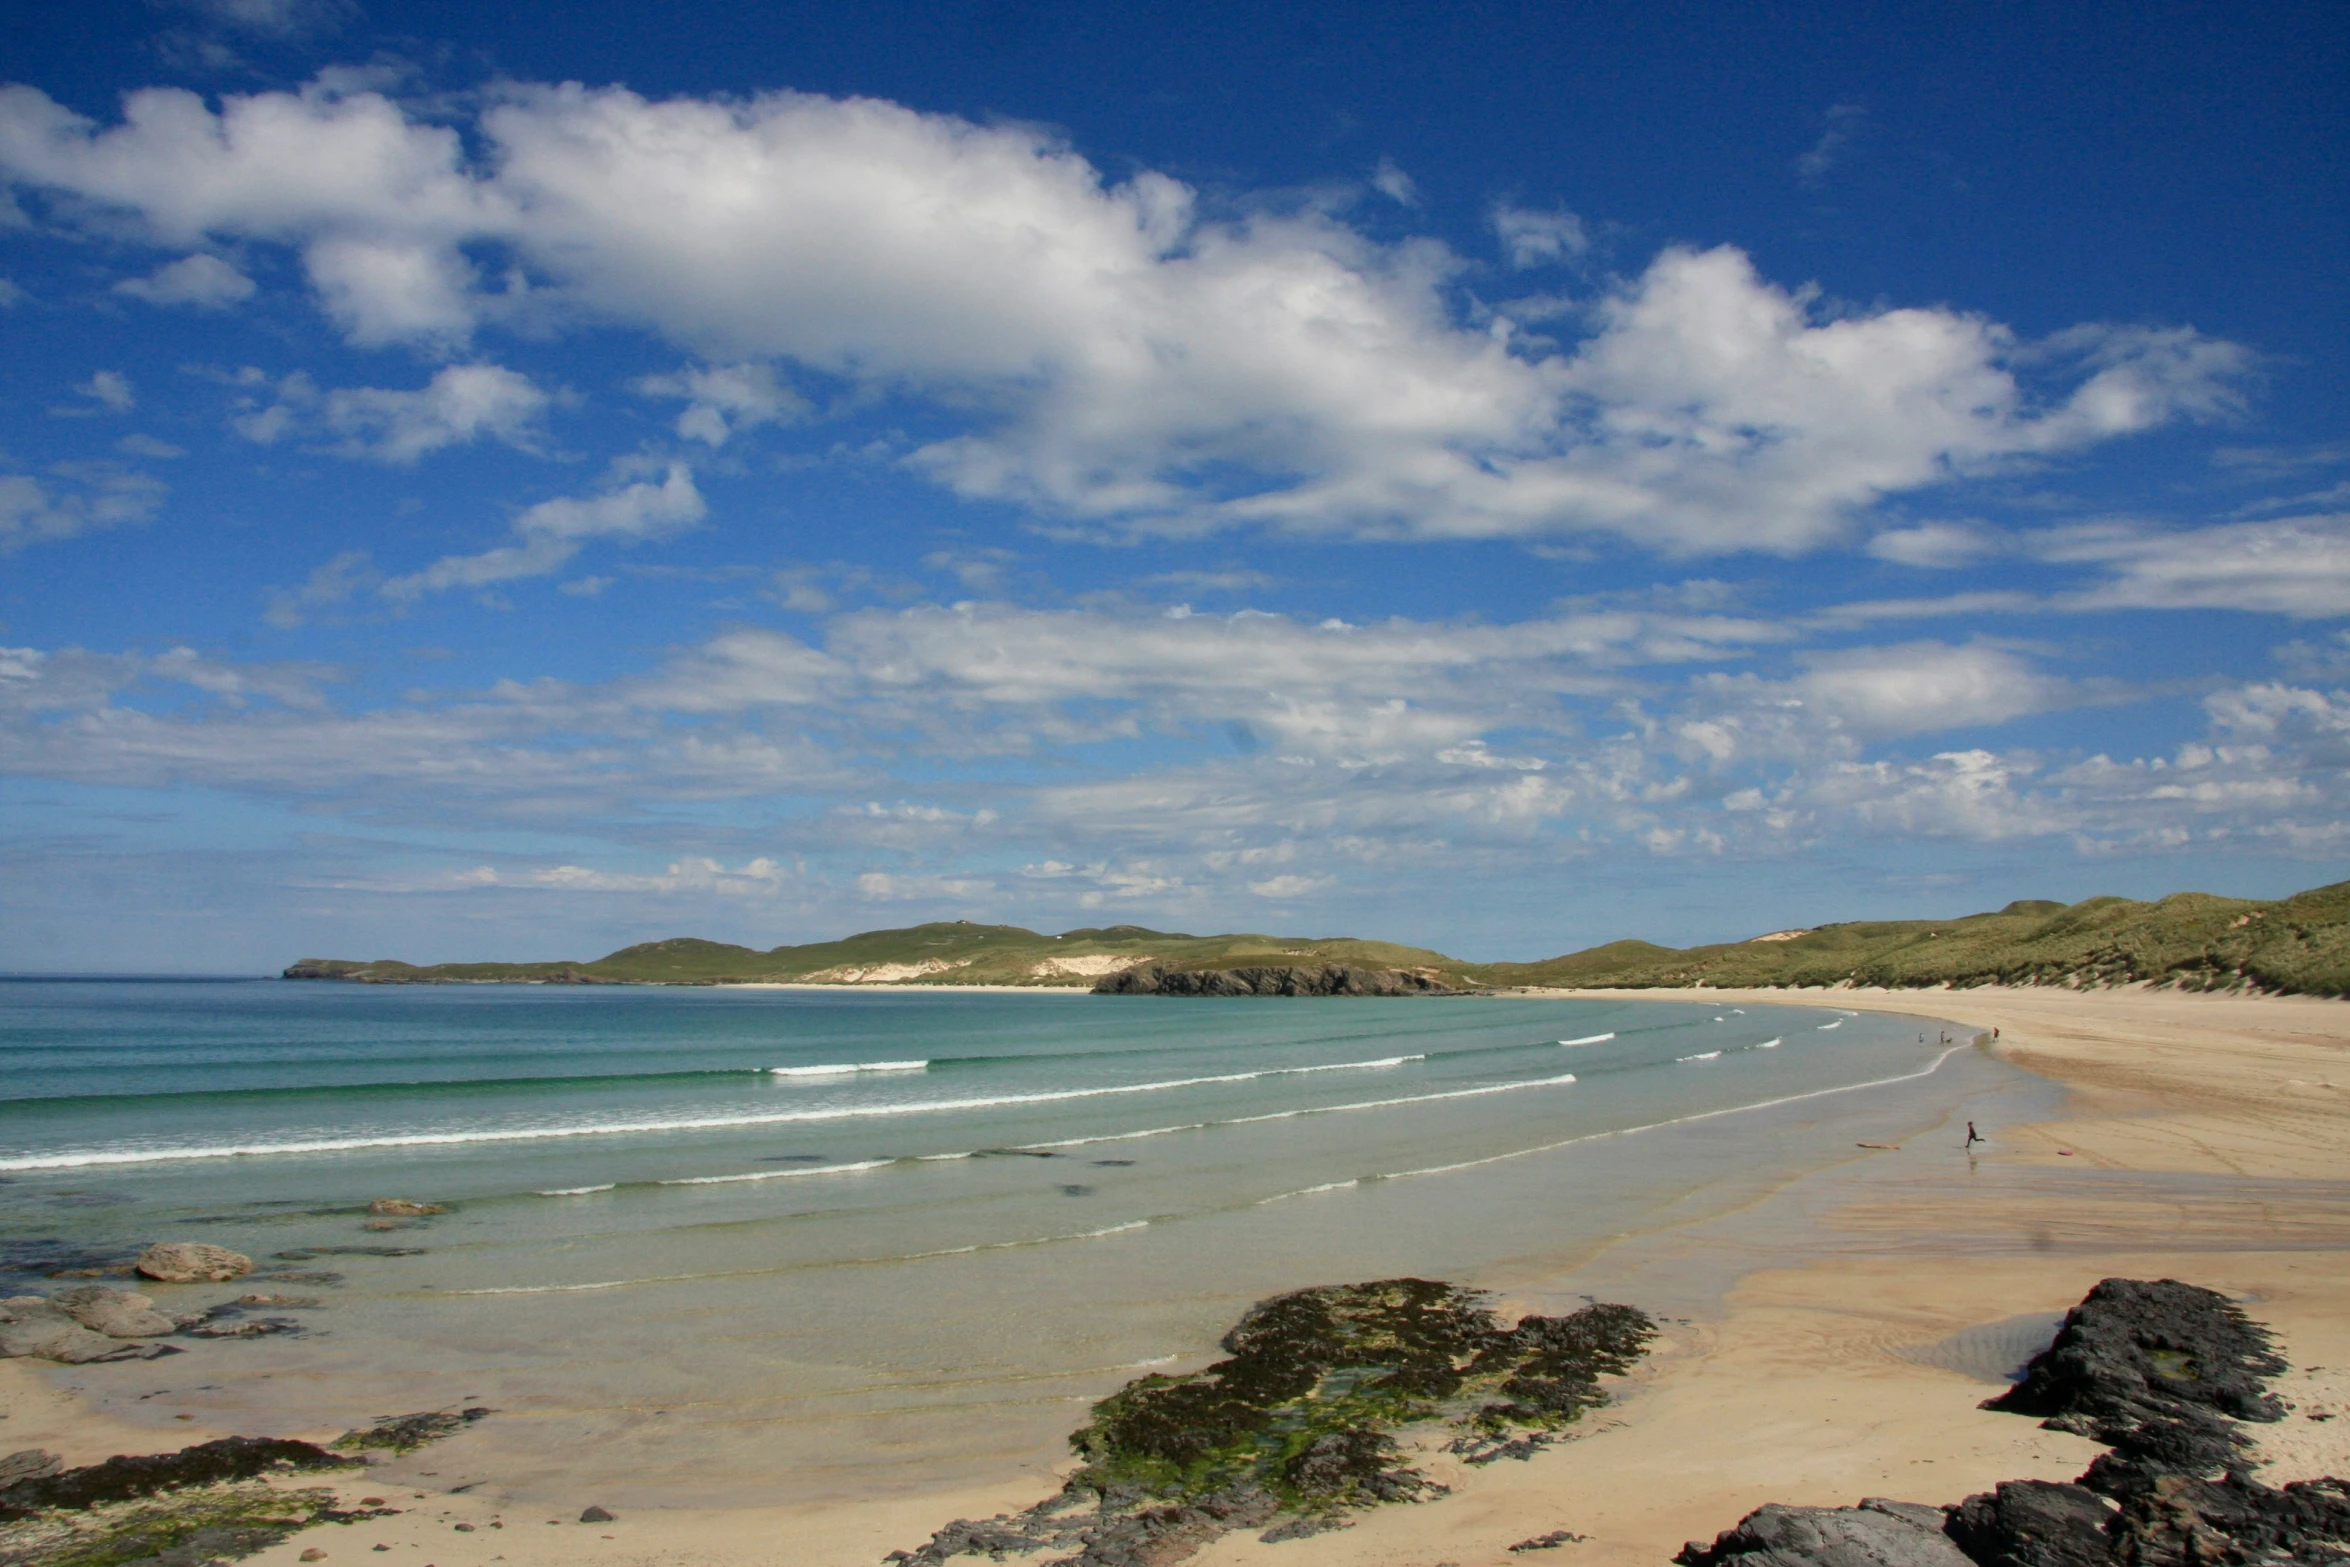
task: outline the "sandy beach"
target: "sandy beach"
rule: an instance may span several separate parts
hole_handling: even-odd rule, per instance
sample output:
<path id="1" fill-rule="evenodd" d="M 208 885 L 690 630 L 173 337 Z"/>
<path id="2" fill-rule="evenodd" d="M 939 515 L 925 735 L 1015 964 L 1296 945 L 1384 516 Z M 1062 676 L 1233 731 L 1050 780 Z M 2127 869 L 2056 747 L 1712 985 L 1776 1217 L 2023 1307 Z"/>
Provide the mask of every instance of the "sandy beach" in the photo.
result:
<path id="1" fill-rule="evenodd" d="M 1776 1235 L 1798 1214 L 1804 1239 L 1786 1256 L 1755 1255 L 1717 1307 L 1671 1318 L 1654 1353 L 1577 1438 L 1525 1461 L 1472 1470 L 1436 1454 L 1423 1465 L 1454 1492 L 1432 1503 L 1382 1508 L 1343 1532 L 1272 1546 L 1235 1533 L 1192 1558 L 1201 1564 L 1479 1566 L 1531 1559 L 1654 1565 L 1766 1501 L 1842 1505 L 1872 1494 L 1941 1504 L 2013 1477 L 2071 1478 L 2098 1449 L 2017 1417 L 1980 1411 L 2002 1345 L 2033 1332 L 2106 1275 L 2173 1276 L 2234 1293 L 2277 1332 L 2294 1369 L 2278 1385 L 2297 1413 L 2258 1433 L 2272 1480 L 2350 1471 L 2350 1422 L 2309 1419 L 2350 1409 L 2350 1004 L 2310 999 L 1985 989 L 1965 992 L 1703 992 L 1724 1005 L 1801 1001 L 1949 1019 L 1953 1039 L 1998 1030 L 1997 1054 L 2067 1091 L 2061 1117 L 2000 1127 L 1976 1159 L 1956 1149 L 1964 1127 L 1945 1125 L 1899 1149 L 1855 1148 L 1850 1162 L 1760 1199 Z M 919 1544 L 948 1519 L 1020 1508 L 1049 1492 L 1054 1476 L 1009 1459 L 1000 1483 L 950 1494 L 833 1508 L 627 1509 L 614 1523 L 576 1523 L 591 1494 L 559 1509 L 500 1496 L 495 1478 L 454 1495 L 435 1483 L 462 1470 L 461 1437 L 337 1489 L 405 1509 L 397 1516 L 310 1531 L 250 1560 L 286 1564 L 322 1547 L 331 1563 L 388 1552 L 411 1567 L 573 1563 L 845 1567 Z M 99 1420 L 46 1374 L 0 1364 L 7 1449 L 45 1445 L 75 1463 L 160 1447 L 152 1429 Z M 1625 1239 L 1553 1284 L 1638 1303 L 1691 1256 L 1733 1254 L 1753 1211 Z M 1562 1528 L 1587 1537 L 1553 1557 L 1510 1555 L 1509 1545 Z M 190 1420 L 184 1440 L 228 1435 Z M 1699 999 L 1653 990 L 1624 999 Z"/>

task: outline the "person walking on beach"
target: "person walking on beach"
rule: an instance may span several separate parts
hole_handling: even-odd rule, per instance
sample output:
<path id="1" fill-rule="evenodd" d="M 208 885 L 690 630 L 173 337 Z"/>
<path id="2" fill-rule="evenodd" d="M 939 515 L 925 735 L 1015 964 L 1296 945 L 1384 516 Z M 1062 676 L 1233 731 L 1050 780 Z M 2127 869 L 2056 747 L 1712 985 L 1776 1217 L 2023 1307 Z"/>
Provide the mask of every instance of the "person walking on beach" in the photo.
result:
<path id="1" fill-rule="evenodd" d="M 1962 1148 L 1970 1152 L 1975 1144 L 1986 1142 L 1979 1134 L 1973 1122 L 1969 1120 L 1967 1124 L 1966 1138 Z"/>

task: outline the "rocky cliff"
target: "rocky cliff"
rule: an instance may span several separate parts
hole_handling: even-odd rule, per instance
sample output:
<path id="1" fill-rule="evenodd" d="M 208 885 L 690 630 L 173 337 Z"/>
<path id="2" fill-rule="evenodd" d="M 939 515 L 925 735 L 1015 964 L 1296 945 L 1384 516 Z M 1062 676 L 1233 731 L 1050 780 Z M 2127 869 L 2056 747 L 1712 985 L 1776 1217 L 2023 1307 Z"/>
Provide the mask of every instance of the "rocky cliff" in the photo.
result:
<path id="1" fill-rule="evenodd" d="M 1147 963 L 1104 977 L 1092 987 L 1097 994 L 1148 994 L 1194 996 L 1384 996 L 1459 995 L 1472 993 L 1432 970 L 1372 968 L 1341 964 L 1252 966 L 1215 969 L 1182 969 Z"/>

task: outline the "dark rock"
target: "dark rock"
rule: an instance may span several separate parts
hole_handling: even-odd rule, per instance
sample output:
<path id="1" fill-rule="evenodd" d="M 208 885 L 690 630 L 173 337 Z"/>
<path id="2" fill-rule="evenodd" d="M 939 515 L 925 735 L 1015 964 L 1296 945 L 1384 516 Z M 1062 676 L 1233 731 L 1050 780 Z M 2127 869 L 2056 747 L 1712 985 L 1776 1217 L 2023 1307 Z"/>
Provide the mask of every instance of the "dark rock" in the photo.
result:
<path id="1" fill-rule="evenodd" d="M 368 1203 L 368 1212 L 375 1217 L 400 1218 L 413 1218 L 445 1214 L 449 1211 L 445 1205 L 399 1198 L 377 1198 Z"/>
<path id="2" fill-rule="evenodd" d="M 181 1487 L 247 1479 L 274 1472 L 311 1471 L 351 1467 L 352 1460 L 306 1442 L 287 1439 L 230 1437 L 163 1454 L 113 1457 L 99 1464 L 15 1482 L 0 1489 L 0 1522 L 16 1521 L 50 1509 L 84 1510 L 98 1504 L 127 1500 Z"/>
<path id="3" fill-rule="evenodd" d="M 2090 1437 L 2115 1448 L 2115 1456 L 2083 1479 L 2099 1490 L 2118 1496 L 2160 1473 L 2218 1474 L 2241 1460 L 2247 1444 L 2229 1420 L 2281 1420 L 2284 1408 L 2265 1388 L 2264 1379 L 2285 1369 L 2267 1333 L 2223 1295 L 2173 1280 L 2141 1281 L 2116 1278 L 2100 1282 L 2067 1317 L 2051 1347 L 2031 1361 L 2017 1386 L 1985 1404 L 1986 1408 L 2044 1417 L 2046 1426 Z"/>
<path id="4" fill-rule="evenodd" d="M 1940 1509 L 1871 1498 L 1852 1508 L 1806 1508 L 1770 1504 L 1758 1509 L 1708 1545 L 1692 1541 L 1673 1559 L 1683 1567 L 1874 1567 L 1972 1567 L 1967 1556 L 1943 1531 Z"/>
<path id="5" fill-rule="evenodd" d="M 1994 1492 L 1971 1496 L 1951 1511 L 1945 1531 L 1979 1567 L 2105 1567 L 2112 1544 L 2106 1528 L 2116 1513 L 2114 1504 L 2081 1485 L 2015 1480 L 1999 1484 Z"/>
<path id="6" fill-rule="evenodd" d="M 1147 963 L 1104 977 L 1092 987 L 1097 994 L 1149 994 L 1195 996 L 1376 996 L 1453 995 L 1471 993 L 1432 970 L 1372 969 L 1343 964 L 1250 966 L 1221 969 L 1182 969 Z"/>
<path id="7" fill-rule="evenodd" d="M 579 1518 L 580 1523 L 605 1523 L 617 1521 L 615 1515 L 600 1506 L 592 1505 L 583 1510 Z"/>

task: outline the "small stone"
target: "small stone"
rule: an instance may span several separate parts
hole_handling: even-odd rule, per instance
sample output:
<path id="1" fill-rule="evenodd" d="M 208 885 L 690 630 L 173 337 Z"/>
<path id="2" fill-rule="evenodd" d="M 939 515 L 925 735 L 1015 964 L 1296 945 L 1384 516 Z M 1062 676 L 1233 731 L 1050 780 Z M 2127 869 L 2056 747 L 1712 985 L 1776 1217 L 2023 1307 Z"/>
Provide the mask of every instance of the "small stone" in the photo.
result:
<path id="1" fill-rule="evenodd" d="M 388 1544 L 378 1543 L 371 1548 L 377 1552 L 387 1552 L 391 1549 Z"/>
<path id="2" fill-rule="evenodd" d="M 377 1198 L 368 1203 L 368 1213 L 377 1217 L 413 1218 L 444 1214 L 449 1211 L 445 1205 L 398 1198 Z"/>
<path id="3" fill-rule="evenodd" d="M 615 1516 L 599 1505 L 591 1505 L 582 1512 L 579 1521 L 583 1523 L 600 1523 L 617 1521 Z"/>
<path id="4" fill-rule="evenodd" d="M 379 1506 L 384 1505 L 386 1499 L 382 1497 L 364 1497 L 360 1499 L 363 1506 Z"/>
<path id="5" fill-rule="evenodd" d="M 135 1267 L 139 1275 L 165 1282 L 181 1283 L 230 1281 L 252 1271 L 254 1264 L 251 1258 L 217 1245 L 195 1242 L 170 1242 L 151 1245 L 139 1254 Z"/>
<path id="6" fill-rule="evenodd" d="M 476 1532 L 476 1526 L 468 1523 L 459 1523 L 453 1526 L 455 1532 Z"/>
<path id="7" fill-rule="evenodd" d="M 328 1554 L 323 1548 L 311 1547 L 301 1552 L 298 1559 L 302 1562 L 314 1562 L 324 1560 Z"/>

